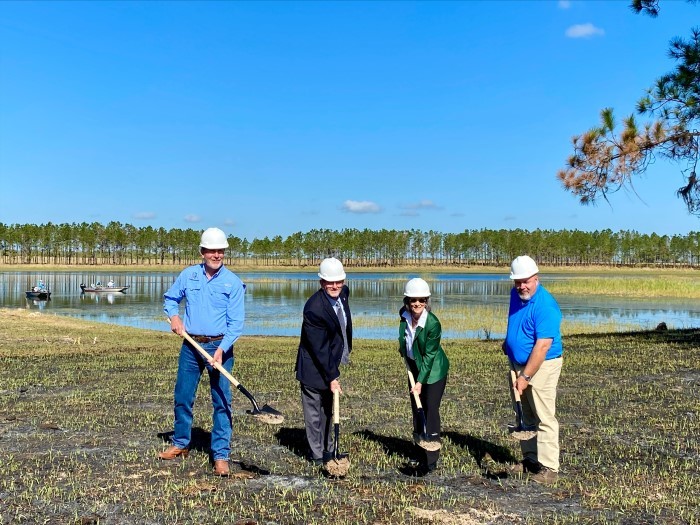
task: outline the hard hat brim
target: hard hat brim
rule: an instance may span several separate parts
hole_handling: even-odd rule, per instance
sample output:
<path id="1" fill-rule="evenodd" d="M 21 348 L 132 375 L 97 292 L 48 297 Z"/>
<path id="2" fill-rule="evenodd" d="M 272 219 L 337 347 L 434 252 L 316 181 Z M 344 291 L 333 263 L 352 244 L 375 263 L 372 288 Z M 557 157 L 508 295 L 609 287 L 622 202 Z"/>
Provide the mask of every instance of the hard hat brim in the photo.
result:
<path id="1" fill-rule="evenodd" d="M 539 273 L 539 271 L 531 274 L 516 274 L 512 273 L 510 274 L 510 278 L 511 280 L 515 280 L 528 279 Z"/>

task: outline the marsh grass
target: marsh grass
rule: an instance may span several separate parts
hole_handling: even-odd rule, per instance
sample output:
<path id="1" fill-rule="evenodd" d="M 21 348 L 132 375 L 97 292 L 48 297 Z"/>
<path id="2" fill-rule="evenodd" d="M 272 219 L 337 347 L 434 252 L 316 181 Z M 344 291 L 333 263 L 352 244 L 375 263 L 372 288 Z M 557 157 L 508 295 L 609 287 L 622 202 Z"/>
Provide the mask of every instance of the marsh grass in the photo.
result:
<path id="1" fill-rule="evenodd" d="M 449 327 L 452 331 L 469 334 L 473 334 L 476 339 L 491 339 L 493 334 L 505 334 L 507 324 L 508 304 L 471 304 L 469 305 L 441 305 L 437 313 L 443 327 Z M 621 332 L 635 331 L 650 328 L 646 326 L 641 326 L 639 322 L 608 319 L 593 321 L 573 321 L 565 318 L 562 323 L 562 331 L 563 335 Z M 353 315 L 353 326 L 357 328 L 378 328 L 397 327 L 397 314 L 390 314 L 365 316 L 361 312 Z M 673 323 L 668 321 L 671 328 Z M 298 320 L 297 326 L 301 325 Z"/>
<path id="2" fill-rule="evenodd" d="M 234 374 L 258 398 L 285 413 L 283 426 L 268 426 L 245 414 L 249 401 L 234 392 L 234 458 L 243 469 L 227 480 L 212 477 L 208 451 L 211 409 L 205 377 L 198 393 L 191 455 L 183 461 L 159 462 L 154 458 L 166 445 L 172 426 L 172 392 L 180 341 L 172 334 L 113 326 L 15 310 L 2 310 L 0 328 L 0 523 L 111 524 L 326 523 L 348 524 L 625 523 L 697 524 L 697 492 L 700 457 L 700 368 L 700 330 L 568 336 L 558 407 L 562 437 L 562 479 L 550 488 L 506 476 L 505 465 L 520 458 L 517 444 L 508 437 L 506 428 L 513 418 L 506 381 L 506 364 L 498 341 L 459 340 L 444 342 L 452 364 L 443 406 L 443 447 L 439 470 L 423 479 L 404 475 L 403 465 L 417 453 L 411 442 L 409 403 L 404 372 L 392 341 L 356 340 L 352 364 L 343 371 L 344 396 L 340 444 L 353 463 L 344 480 L 327 479 L 305 461 L 304 433 L 297 382 L 292 378 L 297 338 L 243 338 L 237 346 Z"/>
<path id="3" fill-rule="evenodd" d="M 634 274 L 599 277 L 594 277 L 583 275 L 572 275 L 566 279 L 546 281 L 546 275 L 542 277 L 546 283 L 547 289 L 555 295 L 613 296 L 618 297 L 643 298 L 672 298 L 695 299 L 700 298 L 700 279 L 695 275 L 683 273 L 672 273 L 668 274 Z"/>

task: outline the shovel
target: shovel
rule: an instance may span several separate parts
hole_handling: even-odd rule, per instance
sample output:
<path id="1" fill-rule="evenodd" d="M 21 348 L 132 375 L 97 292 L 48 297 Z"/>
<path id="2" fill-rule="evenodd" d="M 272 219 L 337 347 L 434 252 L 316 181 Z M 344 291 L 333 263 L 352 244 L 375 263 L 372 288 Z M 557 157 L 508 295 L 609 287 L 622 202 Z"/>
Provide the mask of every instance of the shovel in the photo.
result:
<path id="1" fill-rule="evenodd" d="M 337 477 L 342 477 L 346 475 L 350 465 L 348 457 L 349 453 L 341 453 L 339 447 L 339 391 L 333 392 L 333 414 L 334 432 L 333 451 L 324 454 L 324 469 L 331 475 Z"/>
<path id="2" fill-rule="evenodd" d="M 511 387 L 513 391 L 514 400 L 514 408 L 516 415 L 516 425 L 508 425 L 508 431 L 512 437 L 518 440 L 528 440 L 536 436 L 538 427 L 534 426 L 525 425 L 523 417 L 522 405 L 520 395 L 517 389 L 513 386 L 515 383 L 517 377 L 515 371 L 511 369 L 510 373 Z"/>
<path id="3" fill-rule="evenodd" d="M 427 423 L 423 407 L 418 394 L 414 392 L 413 394 L 415 403 L 422 425 L 422 433 L 418 434 L 414 432 L 414 442 L 420 447 L 429 451 L 435 451 L 441 449 L 441 442 L 437 439 L 429 437 L 427 431 Z M 415 381 L 407 360 L 404 359 L 410 385 L 412 391 L 415 385 Z"/>
<path id="4" fill-rule="evenodd" d="M 258 405 L 253 395 L 242 385 L 222 366 L 218 363 L 213 361 L 210 356 L 190 335 L 183 331 L 183 337 L 216 369 L 223 375 L 241 392 L 251 401 L 254 409 L 246 411 L 249 414 L 268 424 L 281 424 L 284 420 L 282 413 L 266 404 L 261 409 Z"/>

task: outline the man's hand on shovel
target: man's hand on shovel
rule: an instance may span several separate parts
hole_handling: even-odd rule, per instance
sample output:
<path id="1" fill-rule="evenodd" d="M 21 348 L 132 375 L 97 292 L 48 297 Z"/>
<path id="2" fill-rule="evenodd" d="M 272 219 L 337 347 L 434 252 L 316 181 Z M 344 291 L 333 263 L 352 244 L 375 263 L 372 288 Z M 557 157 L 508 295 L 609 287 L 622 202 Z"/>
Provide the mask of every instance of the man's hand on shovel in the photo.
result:
<path id="1" fill-rule="evenodd" d="M 185 331 L 184 324 L 179 316 L 180 315 L 173 315 L 170 319 L 171 331 L 175 333 L 181 337 L 184 337 Z M 221 366 L 223 362 L 223 349 L 219 347 L 214 353 L 212 357 L 207 354 L 202 354 L 203 358 L 205 355 L 209 365 L 216 368 L 215 363 Z"/>
<path id="2" fill-rule="evenodd" d="M 517 376 L 513 384 L 513 388 L 517 391 L 520 396 L 522 396 L 524 391 L 526 390 L 529 385 L 529 382 L 521 371 Z"/>
<path id="3" fill-rule="evenodd" d="M 180 315 L 173 315 L 169 320 L 172 332 L 173 332 L 183 338 L 184 328 L 184 324 L 179 316 Z"/>

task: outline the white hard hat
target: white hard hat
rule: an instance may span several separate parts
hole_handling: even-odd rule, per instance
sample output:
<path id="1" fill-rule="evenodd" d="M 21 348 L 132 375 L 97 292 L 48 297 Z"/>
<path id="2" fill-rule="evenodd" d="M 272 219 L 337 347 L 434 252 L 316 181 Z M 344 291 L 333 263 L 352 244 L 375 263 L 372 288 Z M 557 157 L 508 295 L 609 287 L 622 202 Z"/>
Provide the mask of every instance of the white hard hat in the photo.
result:
<path id="1" fill-rule="evenodd" d="M 224 232 L 217 228 L 208 228 L 203 232 L 201 237 L 200 248 L 213 249 L 224 249 L 228 248 L 228 243 L 227 238 Z"/>
<path id="2" fill-rule="evenodd" d="M 431 293 L 428 285 L 426 281 L 420 278 L 413 278 L 408 281 L 405 286 L 404 292 L 404 296 L 408 297 L 417 298 L 430 297 Z"/>
<path id="3" fill-rule="evenodd" d="M 320 265 L 318 276 L 325 281 L 334 282 L 341 281 L 346 278 L 342 263 L 338 259 L 331 257 L 323 260 Z"/>
<path id="4" fill-rule="evenodd" d="M 511 265 L 510 279 L 527 279 L 540 272 L 539 271 L 538 266 L 532 258 L 526 255 L 515 257 Z"/>

